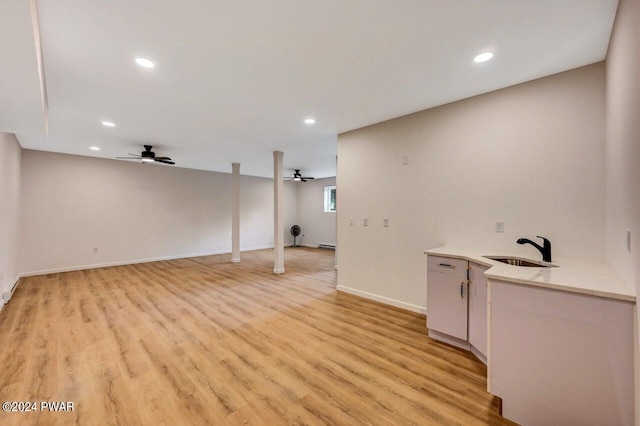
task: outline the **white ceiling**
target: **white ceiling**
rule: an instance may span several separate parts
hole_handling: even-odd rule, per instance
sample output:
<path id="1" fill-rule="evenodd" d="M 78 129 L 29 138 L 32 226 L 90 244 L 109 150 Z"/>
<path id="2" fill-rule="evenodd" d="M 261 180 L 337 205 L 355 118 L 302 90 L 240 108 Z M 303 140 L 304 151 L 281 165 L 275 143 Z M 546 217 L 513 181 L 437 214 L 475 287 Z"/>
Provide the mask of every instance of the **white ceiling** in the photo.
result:
<path id="1" fill-rule="evenodd" d="M 272 176 L 272 150 L 283 150 L 285 168 L 302 168 L 304 175 L 334 176 L 337 134 L 413 112 L 599 61 L 605 57 L 618 0 L 321 0 L 233 0 L 112 0 L 108 1 L 66 0 L 38 1 L 49 107 L 49 137 L 44 136 L 44 123 L 28 2 L 24 0 L 1 0 L 0 5 L 0 131 L 15 132 L 24 148 L 109 158 L 143 150 L 141 144 L 153 144 L 158 155 L 170 156 L 182 167 L 230 172 L 230 162 L 242 162 L 242 174 Z M 473 64 L 473 56 L 487 49 L 496 53 L 492 62 Z M 140 55 L 157 63 L 153 70 L 141 69 L 133 60 Z M 303 123 L 305 117 L 314 117 L 318 122 L 311 127 Z M 101 120 L 115 121 L 116 128 L 103 128 Z M 91 144 L 103 148 L 98 154 L 88 150 Z"/>

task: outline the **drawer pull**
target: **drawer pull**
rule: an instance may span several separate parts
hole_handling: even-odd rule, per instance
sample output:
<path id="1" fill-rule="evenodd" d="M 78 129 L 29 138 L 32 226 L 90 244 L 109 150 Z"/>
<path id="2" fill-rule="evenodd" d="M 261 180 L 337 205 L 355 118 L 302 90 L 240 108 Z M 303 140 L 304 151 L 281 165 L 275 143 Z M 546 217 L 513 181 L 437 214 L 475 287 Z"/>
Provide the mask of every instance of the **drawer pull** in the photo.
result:
<path id="1" fill-rule="evenodd" d="M 461 299 L 465 298 L 464 297 L 464 282 L 462 282 L 460 286 L 460 291 Z"/>
<path id="2" fill-rule="evenodd" d="M 439 266 L 444 267 L 450 268 L 454 268 L 455 267 L 451 264 L 443 263 L 439 263 Z"/>

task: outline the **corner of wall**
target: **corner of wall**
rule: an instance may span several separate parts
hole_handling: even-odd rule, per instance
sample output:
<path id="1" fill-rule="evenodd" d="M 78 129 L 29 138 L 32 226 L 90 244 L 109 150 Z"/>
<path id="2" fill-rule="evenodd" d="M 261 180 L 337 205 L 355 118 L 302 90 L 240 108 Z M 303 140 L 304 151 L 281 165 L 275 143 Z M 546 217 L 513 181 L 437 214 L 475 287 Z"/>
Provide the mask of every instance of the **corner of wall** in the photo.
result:
<path id="1" fill-rule="evenodd" d="M 0 270 L 2 277 L 0 284 L 0 289 L 2 293 L 9 291 L 15 286 L 19 272 L 20 223 L 21 219 L 21 166 L 22 148 L 15 135 L 8 133 L 0 133 L 0 181 L 4 182 L 0 190 L 0 200 L 3 206 L 0 210 L 0 234 L 2 238 L 0 242 Z"/>

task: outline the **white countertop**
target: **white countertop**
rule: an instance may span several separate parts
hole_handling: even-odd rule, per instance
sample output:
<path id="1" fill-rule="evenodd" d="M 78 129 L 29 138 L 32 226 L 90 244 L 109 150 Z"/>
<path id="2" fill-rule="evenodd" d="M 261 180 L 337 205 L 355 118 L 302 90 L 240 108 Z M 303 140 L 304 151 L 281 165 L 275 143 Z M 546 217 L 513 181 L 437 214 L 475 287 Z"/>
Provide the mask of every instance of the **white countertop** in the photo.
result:
<path id="1" fill-rule="evenodd" d="M 604 297 L 632 302 L 636 301 L 635 289 L 628 286 L 612 268 L 604 262 L 591 261 L 560 257 L 553 260 L 552 264 L 558 267 L 527 267 L 513 266 L 489 259 L 482 256 L 511 256 L 526 259 L 517 254 L 501 252 L 488 249 L 467 248 L 447 246 L 426 250 L 424 254 L 464 259 L 490 267 L 485 273 L 486 278 L 534 286 Z"/>

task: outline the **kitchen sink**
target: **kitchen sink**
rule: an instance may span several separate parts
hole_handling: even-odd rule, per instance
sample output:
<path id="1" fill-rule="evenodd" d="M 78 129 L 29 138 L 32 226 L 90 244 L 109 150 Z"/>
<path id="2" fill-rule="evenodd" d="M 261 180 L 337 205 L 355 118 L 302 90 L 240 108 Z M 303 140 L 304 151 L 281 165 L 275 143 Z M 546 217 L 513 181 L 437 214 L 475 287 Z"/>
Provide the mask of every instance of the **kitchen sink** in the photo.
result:
<path id="1" fill-rule="evenodd" d="M 483 256 L 483 257 L 500 262 L 514 266 L 529 267 L 555 267 L 557 266 L 546 262 L 527 259 L 515 257 L 507 256 Z"/>

